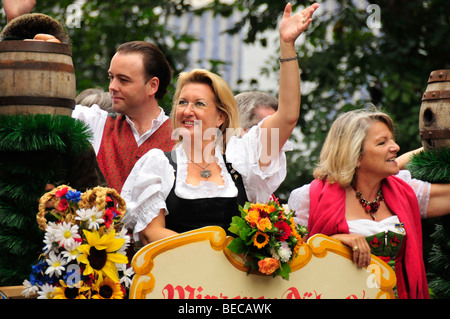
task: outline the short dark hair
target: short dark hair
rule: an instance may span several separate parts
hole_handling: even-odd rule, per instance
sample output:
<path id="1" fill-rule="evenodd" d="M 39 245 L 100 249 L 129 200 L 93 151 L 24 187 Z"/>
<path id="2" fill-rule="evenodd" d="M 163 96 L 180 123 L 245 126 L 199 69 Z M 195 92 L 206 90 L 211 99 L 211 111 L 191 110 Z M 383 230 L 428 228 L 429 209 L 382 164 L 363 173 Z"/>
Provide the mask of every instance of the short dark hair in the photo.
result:
<path id="1" fill-rule="evenodd" d="M 56 38 L 62 43 L 70 45 L 70 37 L 67 31 L 60 22 L 47 15 L 38 13 L 31 13 L 22 15 L 10 21 L 5 27 L 0 36 L 0 40 L 16 40 L 33 39 L 35 35 L 41 33 L 53 35 Z"/>
<path id="2" fill-rule="evenodd" d="M 131 42 L 123 43 L 118 48 L 116 52 L 122 54 L 138 53 L 142 55 L 145 69 L 148 80 L 153 77 L 157 77 L 159 80 L 159 87 L 157 92 L 155 95 L 156 99 L 162 99 L 167 92 L 167 89 L 172 79 L 173 72 L 166 58 L 160 49 L 153 44 L 145 41 L 133 41 Z"/>

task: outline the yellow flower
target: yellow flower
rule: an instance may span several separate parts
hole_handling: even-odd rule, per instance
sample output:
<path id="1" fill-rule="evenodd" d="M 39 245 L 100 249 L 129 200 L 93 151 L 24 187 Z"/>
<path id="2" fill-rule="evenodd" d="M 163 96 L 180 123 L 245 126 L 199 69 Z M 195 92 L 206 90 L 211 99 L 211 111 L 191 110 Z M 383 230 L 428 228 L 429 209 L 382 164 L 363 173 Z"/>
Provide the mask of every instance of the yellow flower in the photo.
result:
<path id="1" fill-rule="evenodd" d="M 262 232 L 258 231 L 255 235 L 253 241 L 254 245 L 259 249 L 263 248 L 269 241 L 269 235 L 266 234 Z"/>
<path id="2" fill-rule="evenodd" d="M 115 282 L 119 282 L 119 280 L 115 263 L 127 264 L 128 258 L 124 255 L 115 252 L 123 246 L 125 239 L 123 238 L 115 238 L 115 232 L 114 230 L 100 237 L 99 232 L 97 231 L 90 232 L 86 230 L 83 230 L 86 239 L 88 243 L 81 245 L 78 249 L 81 254 L 78 258 L 79 262 L 86 264 L 86 268 L 82 274 L 87 275 L 92 274 L 101 276 L 104 274 L 109 277 Z"/>
<path id="3" fill-rule="evenodd" d="M 123 299 L 123 292 L 120 284 L 115 282 L 111 279 L 109 277 L 105 277 L 104 280 L 100 280 L 96 283 L 95 288 L 96 289 L 98 293 L 91 298 L 96 299 Z"/>
<path id="4" fill-rule="evenodd" d="M 268 230 L 272 229 L 272 224 L 269 218 L 261 218 L 257 223 L 257 227 L 260 231 L 264 232 L 266 229 Z"/>
<path id="5" fill-rule="evenodd" d="M 296 254 L 298 253 L 298 251 L 303 244 L 303 240 L 301 235 L 297 234 L 295 235 L 294 235 L 297 240 L 297 243 L 293 250 L 293 253 Z"/>
<path id="6" fill-rule="evenodd" d="M 296 225 L 293 217 L 291 218 L 290 219 L 290 225 L 292 233 L 293 236 L 295 237 L 299 236 L 299 235 L 296 229 Z M 301 236 L 300 237 L 301 239 Z"/>
<path id="7" fill-rule="evenodd" d="M 84 285 L 83 281 L 79 281 L 77 284 L 68 286 L 63 280 L 60 280 L 60 287 L 56 287 L 53 293 L 53 299 L 86 299 L 84 292 L 89 290 L 90 288 Z"/>

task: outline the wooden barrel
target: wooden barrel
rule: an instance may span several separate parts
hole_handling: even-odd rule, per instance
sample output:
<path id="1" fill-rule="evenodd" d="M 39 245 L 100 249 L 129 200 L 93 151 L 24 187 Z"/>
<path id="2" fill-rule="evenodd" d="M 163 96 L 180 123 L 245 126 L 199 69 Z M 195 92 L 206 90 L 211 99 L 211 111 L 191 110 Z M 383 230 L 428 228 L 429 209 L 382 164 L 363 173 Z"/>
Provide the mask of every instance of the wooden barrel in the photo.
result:
<path id="1" fill-rule="evenodd" d="M 437 70 L 430 73 L 426 91 L 423 95 L 420 111 L 419 122 L 420 135 L 424 149 L 429 150 L 445 148 L 450 148 L 450 70 Z"/>
<path id="2" fill-rule="evenodd" d="M 75 105 L 76 86 L 74 69 L 72 59 L 71 47 L 65 44 L 34 41 L 1 41 L 0 46 L 0 114 L 44 114 L 71 115 Z"/>

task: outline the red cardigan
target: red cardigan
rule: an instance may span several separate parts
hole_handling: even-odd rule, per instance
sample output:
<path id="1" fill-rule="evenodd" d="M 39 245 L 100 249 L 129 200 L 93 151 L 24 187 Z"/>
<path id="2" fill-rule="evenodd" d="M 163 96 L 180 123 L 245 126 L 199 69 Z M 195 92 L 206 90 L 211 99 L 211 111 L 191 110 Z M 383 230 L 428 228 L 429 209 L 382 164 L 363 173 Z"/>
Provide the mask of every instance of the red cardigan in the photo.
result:
<path id="1" fill-rule="evenodd" d="M 404 299 L 429 298 L 428 287 L 422 252 L 422 233 L 420 212 L 416 195 L 410 186 L 402 180 L 394 176 L 390 176 L 383 181 L 381 186 L 385 202 L 392 212 L 397 215 L 400 221 L 404 223 L 406 232 L 406 246 L 403 259 L 396 262 L 395 266 L 395 270 L 397 278 L 397 289 L 399 298 Z M 329 236 L 340 233 L 349 234 L 349 228 L 345 216 L 345 189 L 341 187 L 336 183 L 332 184 L 318 180 L 314 180 L 310 186 L 310 213 L 308 222 L 309 226 L 310 236 L 317 233 L 321 233 Z"/>

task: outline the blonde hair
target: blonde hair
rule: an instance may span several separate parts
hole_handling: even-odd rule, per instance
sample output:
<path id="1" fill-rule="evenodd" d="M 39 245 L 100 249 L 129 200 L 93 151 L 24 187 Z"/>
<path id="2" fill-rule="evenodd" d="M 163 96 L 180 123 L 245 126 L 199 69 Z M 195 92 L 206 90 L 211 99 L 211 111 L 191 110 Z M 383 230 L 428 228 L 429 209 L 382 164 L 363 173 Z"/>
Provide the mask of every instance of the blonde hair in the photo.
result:
<path id="1" fill-rule="evenodd" d="M 224 123 L 219 128 L 222 134 L 223 142 L 223 150 L 225 152 L 227 140 L 233 135 L 239 135 L 240 123 L 239 112 L 238 105 L 231 89 L 225 80 L 219 76 L 209 71 L 202 69 L 195 69 L 189 72 L 183 72 L 179 74 L 176 90 L 173 99 L 173 105 L 170 116 L 174 130 L 176 127 L 176 102 L 178 101 L 182 88 L 189 83 L 201 83 L 209 85 L 215 95 L 217 108 L 224 116 Z M 231 127 L 233 130 L 232 134 L 226 129 L 230 129 Z"/>
<path id="2" fill-rule="evenodd" d="M 358 160 L 364 151 L 363 147 L 367 134 L 368 129 L 376 122 L 381 122 L 387 125 L 394 136 L 394 125 L 392 119 L 385 113 L 375 108 L 369 109 L 361 109 L 344 113 L 337 118 L 331 127 L 326 139 L 323 145 L 320 156 L 320 161 L 316 167 L 313 174 L 315 178 L 333 183 L 337 183 L 342 187 L 348 187 L 352 182 L 356 172 Z"/>

